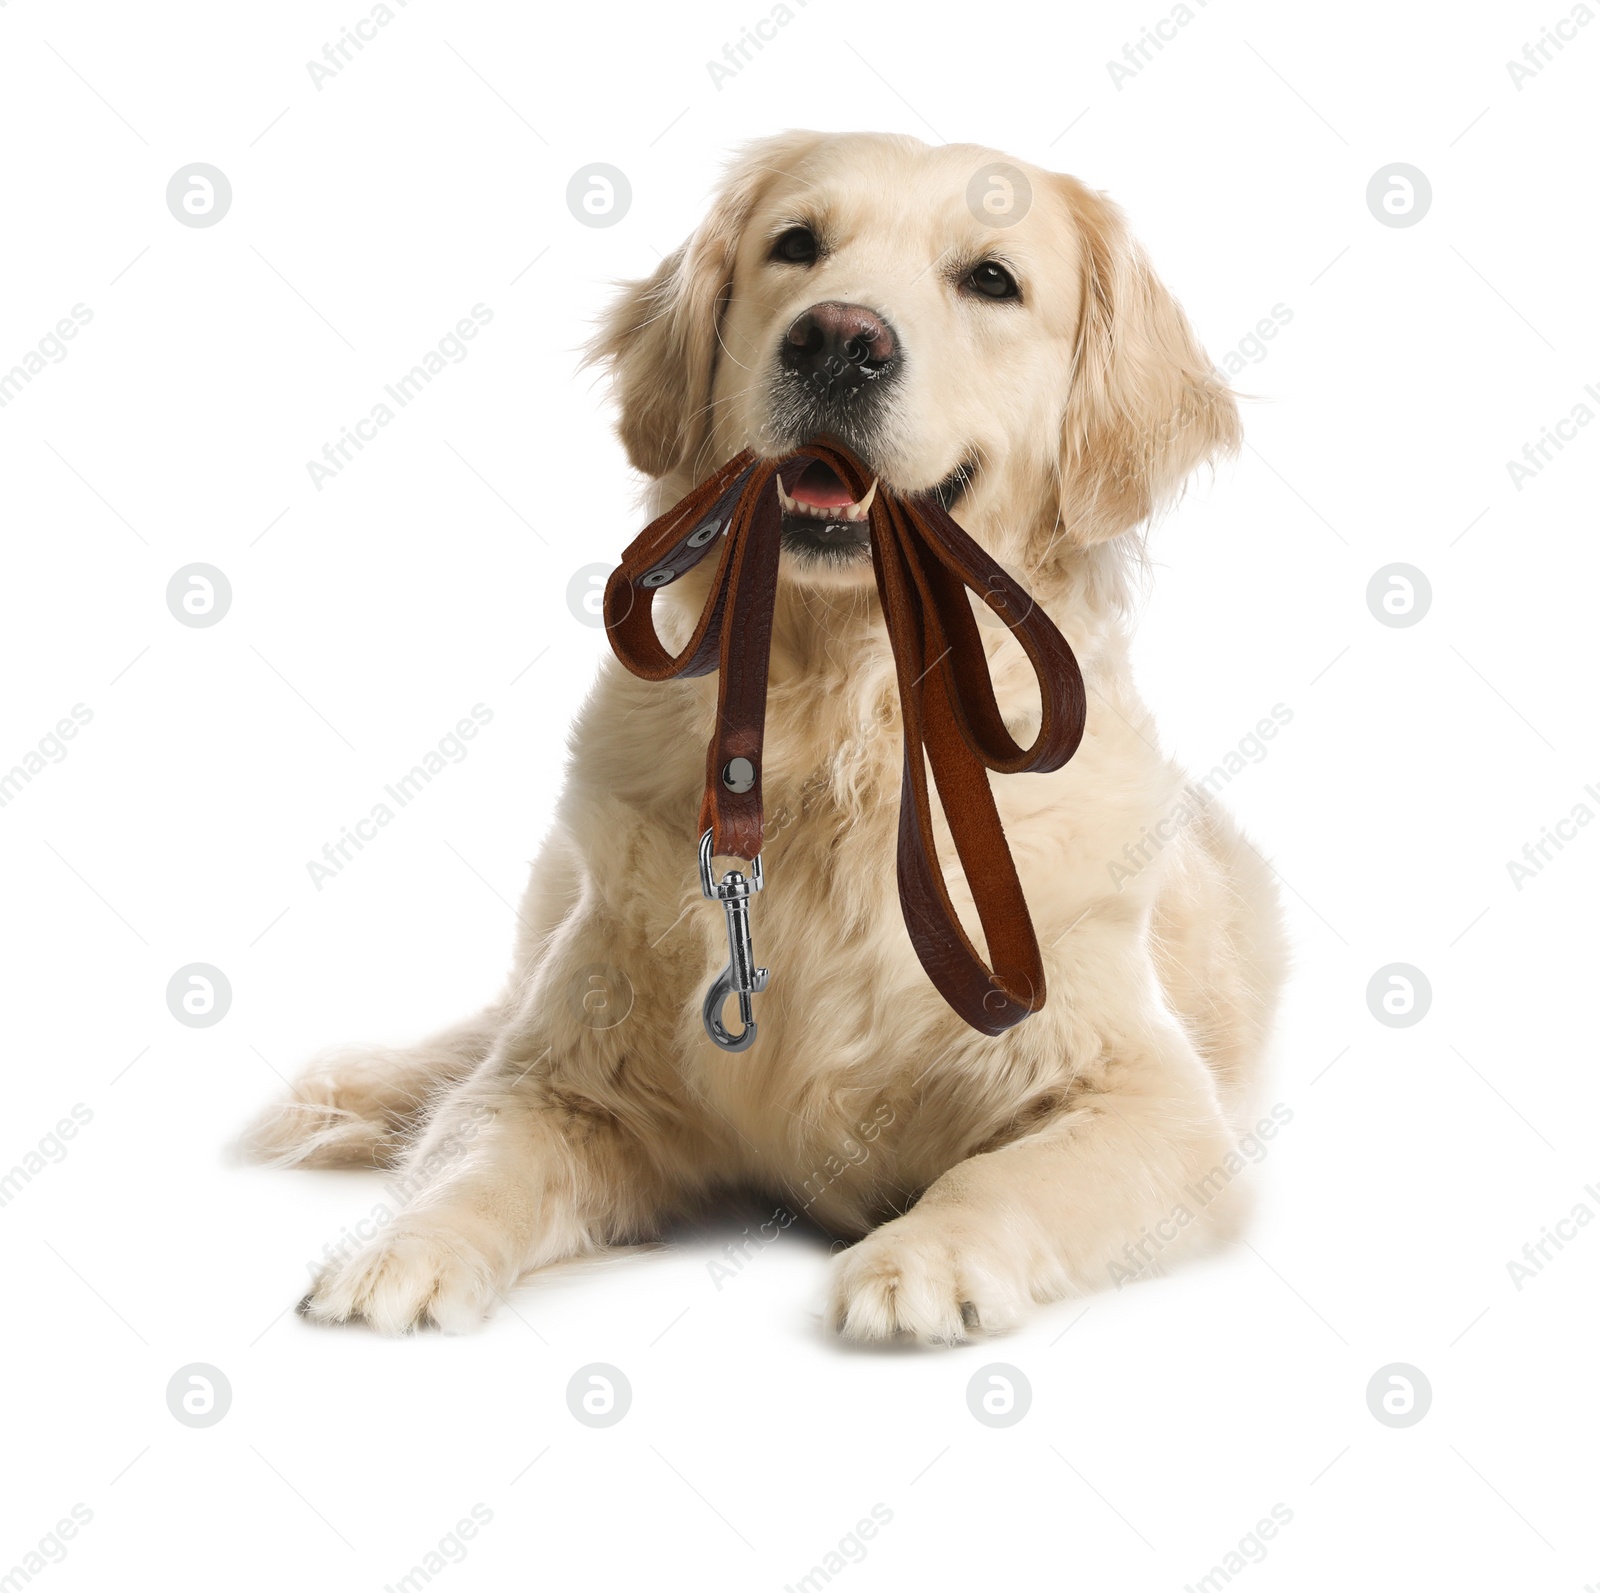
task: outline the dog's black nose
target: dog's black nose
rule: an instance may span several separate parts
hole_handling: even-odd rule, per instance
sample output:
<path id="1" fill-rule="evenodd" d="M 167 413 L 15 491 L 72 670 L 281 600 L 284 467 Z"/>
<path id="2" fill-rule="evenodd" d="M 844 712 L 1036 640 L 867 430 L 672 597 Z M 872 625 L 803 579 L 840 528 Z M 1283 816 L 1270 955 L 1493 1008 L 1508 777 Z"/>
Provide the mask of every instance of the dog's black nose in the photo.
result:
<path id="1" fill-rule="evenodd" d="M 851 391 L 890 373 L 898 353 L 894 335 L 881 316 L 864 306 L 831 301 L 814 305 L 797 317 L 786 333 L 781 353 L 785 368 L 804 377 L 829 393 Z"/>

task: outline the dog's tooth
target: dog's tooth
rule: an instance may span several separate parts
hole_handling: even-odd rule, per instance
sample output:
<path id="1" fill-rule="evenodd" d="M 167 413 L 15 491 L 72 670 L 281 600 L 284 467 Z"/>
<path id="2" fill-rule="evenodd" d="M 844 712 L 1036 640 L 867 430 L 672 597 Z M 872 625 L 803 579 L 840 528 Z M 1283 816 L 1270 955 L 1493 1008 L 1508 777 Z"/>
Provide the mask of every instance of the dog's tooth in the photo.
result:
<path id="1" fill-rule="evenodd" d="M 861 500 L 847 505 L 824 507 L 803 502 L 791 496 L 785 488 L 781 479 L 775 477 L 781 509 L 791 516 L 811 518 L 828 523 L 857 523 L 866 519 L 875 498 L 878 480 L 874 478 L 867 492 Z"/>

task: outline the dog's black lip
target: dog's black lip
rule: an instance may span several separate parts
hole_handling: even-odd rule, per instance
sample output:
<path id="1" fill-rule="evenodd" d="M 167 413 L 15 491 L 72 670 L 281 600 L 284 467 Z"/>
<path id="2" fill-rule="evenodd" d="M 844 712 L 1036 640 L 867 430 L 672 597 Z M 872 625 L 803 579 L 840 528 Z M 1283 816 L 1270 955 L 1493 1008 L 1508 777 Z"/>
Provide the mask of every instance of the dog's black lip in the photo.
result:
<path id="1" fill-rule="evenodd" d="M 930 490 L 931 494 L 948 513 L 955 505 L 966 492 L 976 474 L 977 464 L 969 458 L 962 460 L 946 478 Z"/>
<path id="2" fill-rule="evenodd" d="M 870 555 L 870 535 L 868 522 L 827 521 L 784 513 L 782 517 L 782 542 L 785 550 L 803 559 L 822 563 L 845 564 Z"/>

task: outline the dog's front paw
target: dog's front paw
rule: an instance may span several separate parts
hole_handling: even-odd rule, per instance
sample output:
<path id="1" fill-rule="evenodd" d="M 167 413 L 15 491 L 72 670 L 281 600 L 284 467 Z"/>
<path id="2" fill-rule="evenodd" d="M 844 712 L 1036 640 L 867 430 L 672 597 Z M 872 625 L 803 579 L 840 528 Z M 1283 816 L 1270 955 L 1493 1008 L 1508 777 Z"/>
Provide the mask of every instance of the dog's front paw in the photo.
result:
<path id="1" fill-rule="evenodd" d="M 362 1320 L 380 1332 L 397 1335 L 428 1323 L 455 1334 L 479 1328 L 511 1279 L 501 1277 L 502 1268 L 475 1244 L 444 1222 L 412 1220 L 384 1233 L 362 1250 L 325 1268 L 300 1306 L 300 1313 L 317 1322 L 332 1323 Z"/>
<path id="2" fill-rule="evenodd" d="M 928 1343 L 959 1343 L 971 1337 L 1007 1331 L 1019 1323 L 1029 1299 L 1028 1290 L 1009 1276 L 1009 1268 L 995 1258 L 996 1247 L 940 1215 L 912 1212 L 877 1230 L 835 1259 L 832 1272 L 830 1318 L 839 1334 L 857 1340 L 884 1340 L 909 1336 Z"/>

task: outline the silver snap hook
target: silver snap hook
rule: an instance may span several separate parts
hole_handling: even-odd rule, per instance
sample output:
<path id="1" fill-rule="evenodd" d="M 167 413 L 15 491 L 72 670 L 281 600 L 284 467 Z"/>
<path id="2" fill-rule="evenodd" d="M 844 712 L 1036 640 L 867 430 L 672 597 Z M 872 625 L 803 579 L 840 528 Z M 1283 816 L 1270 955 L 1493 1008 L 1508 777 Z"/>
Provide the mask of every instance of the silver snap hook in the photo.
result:
<path id="1" fill-rule="evenodd" d="M 717 882 L 712 871 L 713 830 L 708 829 L 700 840 L 699 867 L 703 895 L 723 905 L 729 942 L 729 962 L 707 991 L 702 1007 L 702 1020 L 708 1036 L 719 1048 L 732 1052 L 744 1051 L 754 1042 L 757 1026 L 753 1018 L 753 995 L 765 990 L 770 970 L 755 967 L 749 920 L 749 898 L 764 887 L 760 856 L 755 857 L 748 880 L 739 870 L 731 870 Z M 722 1008 L 729 994 L 738 996 L 741 1031 L 731 1032 L 722 1021 Z"/>

